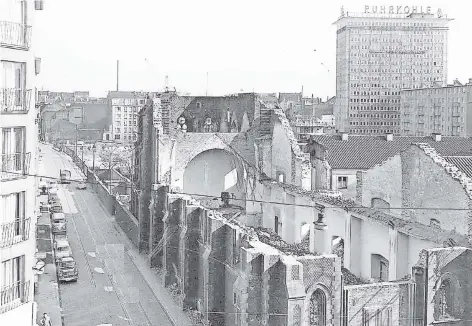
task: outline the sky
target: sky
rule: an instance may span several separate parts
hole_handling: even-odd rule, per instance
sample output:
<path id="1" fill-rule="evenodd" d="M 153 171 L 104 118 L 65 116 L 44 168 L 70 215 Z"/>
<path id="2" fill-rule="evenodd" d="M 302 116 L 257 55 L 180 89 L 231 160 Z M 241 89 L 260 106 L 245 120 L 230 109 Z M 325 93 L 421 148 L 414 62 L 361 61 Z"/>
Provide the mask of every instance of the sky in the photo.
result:
<path id="1" fill-rule="evenodd" d="M 415 2 L 338 0 L 323 2 L 312 0 L 237 0 L 167 0 L 47 0 L 43 11 L 36 11 L 34 26 L 35 55 L 42 58 L 42 70 L 37 80 L 38 89 L 56 91 L 90 91 L 92 96 L 105 96 L 109 90 L 116 90 L 116 60 L 120 60 L 119 90 L 152 91 L 163 90 L 167 75 L 169 86 L 180 92 L 195 95 L 221 95 L 239 92 L 299 92 L 303 89 L 305 95 L 325 98 L 335 95 L 336 30 L 333 24 L 340 15 L 342 5 L 349 12 L 363 12 L 365 5 L 404 5 L 431 6 L 434 13 L 439 8 L 453 20 L 450 24 L 448 56 L 449 82 L 456 78 L 465 83 L 472 75 L 471 45 L 470 41 L 472 1 L 419 1 Z"/>

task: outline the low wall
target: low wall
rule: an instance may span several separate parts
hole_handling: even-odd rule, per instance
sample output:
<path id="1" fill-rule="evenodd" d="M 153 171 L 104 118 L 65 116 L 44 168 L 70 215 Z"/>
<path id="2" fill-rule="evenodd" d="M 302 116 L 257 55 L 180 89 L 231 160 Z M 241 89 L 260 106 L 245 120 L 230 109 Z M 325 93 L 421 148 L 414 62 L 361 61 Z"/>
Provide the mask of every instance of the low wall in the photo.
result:
<path id="1" fill-rule="evenodd" d="M 115 219 L 117 223 L 136 247 L 138 247 L 139 239 L 139 224 L 137 219 L 132 215 L 130 211 L 113 196 L 112 196 L 107 188 L 97 176 L 76 156 L 74 151 L 64 146 L 62 150 L 73 159 L 74 163 L 82 170 L 87 177 L 87 181 L 89 185 L 101 201 L 108 213 L 115 216 Z"/>

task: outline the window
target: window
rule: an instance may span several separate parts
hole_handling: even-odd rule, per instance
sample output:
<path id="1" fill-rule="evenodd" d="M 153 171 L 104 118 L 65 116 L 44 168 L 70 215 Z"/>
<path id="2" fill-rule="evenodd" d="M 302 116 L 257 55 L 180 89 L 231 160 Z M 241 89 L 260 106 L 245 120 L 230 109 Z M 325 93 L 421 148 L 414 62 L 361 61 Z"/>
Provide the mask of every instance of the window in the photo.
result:
<path id="1" fill-rule="evenodd" d="M 279 232 L 282 232 L 282 223 L 281 219 L 277 216 L 275 216 L 274 227 L 274 232 L 277 234 L 279 234 Z"/>
<path id="2" fill-rule="evenodd" d="M 121 138 L 119 134 L 116 134 L 114 137 L 115 140 L 120 140 L 120 138 Z"/>
<path id="3" fill-rule="evenodd" d="M 454 296 L 453 287 L 450 279 L 446 279 L 441 282 L 440 289 L 436 292 L 434 300 L 435 308 L 435 320 L 445 320 L 449 319 L 454 318 Z"/>
<path id="4" fill-rule="evenodd" d="M 0 282 L 0 306 L 3 306 L 20 301 L 21 302 L 24 300 L 27 293 L 25 290 L 24 279 L 24 256 L 20 256 L 9 260 L 3 261 L 1 265 L 0 272 L 1 277 Z"/>
<path id="5" fill-rule="evenodd" d="M 277 181 L 282 183 L 285 182 L 285 174 L 282 172 L 277 171 L 276 176 Z"/>
<path id="6" fill-rule="evenodd" d="M 388 277 L 389 261 L 382 256 L 378 254 L 372 254 L 371 257 L 371 277 L 376 280 L 381 282 L 385 282 L 388 281 Z"/>
<path id="7" fill-rule="evenodd" d="M 19 172 L 23 171 L 25 164 L 25 160 L 26 156 L 24 151 L 25 147 L 25 142 L 24 135 L 25 127 L 15 127 L 13 128 L 6 128 L 2 129 L 2 141 L 1 172 Z"/>
<path id="8" fill-rule="evenodd" d="M 348 177 L 346 176 L 340 176 L 338 177 L 337 188 L 340 189 L 347 189 L 347 187 Z"/>
<path id="9" fill-rule="evenodd" d="M 26 67 L 24 62 L 2 61 L 2 69 L 0 74 L 3 84 L 3 86 L 6 90 L 3 95 L 3 103 L 7 105 L 7 110 L 8 107 L 13 105 L 17 107 L 19 106 L 22 107 L 28 103 L 25 102 L 26 96 L 25 92 L 26 84 Z"/>
<path id="10" fill-rule="evenodd" d="M 327 326 L 327 320 L 326 316 L 327 312 L 327 307 L 326 309 L 327 301 L 326 294 L 320 289 L 316 289 L 310 298 L 310 308 L 309 313 L 310 321 L 310 325 L 315 326 Z"/>
<path id="11" fill-rule="evenodd" d="M 0 224 L 1 228 L 0 231 L 3 235 L 0 239 L 0 247 L 6 247 L 28 239 L 29 231 L 29 225 L 25 218 L 25 192 L 19 192 L 0 197 L 0 205 L 3 209 L 4 213 L 0 220 Z"/>

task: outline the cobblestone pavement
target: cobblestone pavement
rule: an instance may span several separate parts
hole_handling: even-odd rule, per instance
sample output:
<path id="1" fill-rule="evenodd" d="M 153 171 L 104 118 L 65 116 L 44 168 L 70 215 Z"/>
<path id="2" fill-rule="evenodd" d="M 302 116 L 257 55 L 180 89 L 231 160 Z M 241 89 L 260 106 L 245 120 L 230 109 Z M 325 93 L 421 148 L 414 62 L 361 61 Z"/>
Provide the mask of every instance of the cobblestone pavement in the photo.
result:
<path id="1" fill-rule="evenodd" d="M 75 283 L 60 284 L 60 297 L 66 326 L 92 326 L 104 324 L 110 324 L 114 326 L 131 325 L 142 326 L 173 325 L 138 269 L 129 256 L 121 238 L 121 234 L 113 227 L 113 219 L 104 212 L 98 199 L 90 190 L 77 190 L 76 185 L 73 181 L 70 185 L 60 185 L 59 195 L 68 221 L 68 236 L 79 270 L 79 280 Z M 43 163 L 47 170 L 48 176 L 59 177 L 59 170 L 67 167 L 72 173 L 72 179 L 83 179 L 78 169 L 66 155 L 55 152 L 50 147 L 43 149 Z"/>

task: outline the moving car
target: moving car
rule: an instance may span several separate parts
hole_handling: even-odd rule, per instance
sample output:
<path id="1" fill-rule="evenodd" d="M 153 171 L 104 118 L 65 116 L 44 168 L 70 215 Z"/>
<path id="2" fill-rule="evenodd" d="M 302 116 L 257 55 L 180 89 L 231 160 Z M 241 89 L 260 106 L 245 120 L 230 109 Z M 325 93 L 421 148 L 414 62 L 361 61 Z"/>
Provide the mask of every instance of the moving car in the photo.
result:
<path id="1" fill-rule="evenodd" d="M 60 170 L 60 180 L 62 184 L 70 184 L 71 176 L 71 171 L 69 170 Z"/>
<path id="2" fill-rule="evenodd" d="M 78 270 L 77 265 L 73 257 L 71 256 L 67 256 L 69 257 L 64 257 L 57 260 L 57 265 L 59 282 L 68 282 L 72 281 L 76 282 L 78 279 Z"/>
<path id="3" fill-rule="evenodd" d="M 64 214 L 65 213 L 59 212 L 61 213 L 51 213 L 52 227 L 52 231 L 53 235 L 60 234 L 61 234 L 65 235 L 67 231 L 67 227 L 66 218 Z"/>
<path id="4" fill-rule="evenodd" d="M 78 183 L 77 188 L 77 189 L 82 190 L 86 189 L 87 186 L 85 182 L 83 181 L 82 181 Z"/>
<path id="5" fill-rule="evenodd" d="M 54 245 L 56 261 L 58 261 L 63 258 L 72 256 L 72 252 L 68 240 L 64 239 L 57 239 L 59 240 L 55 240 Z"/>

